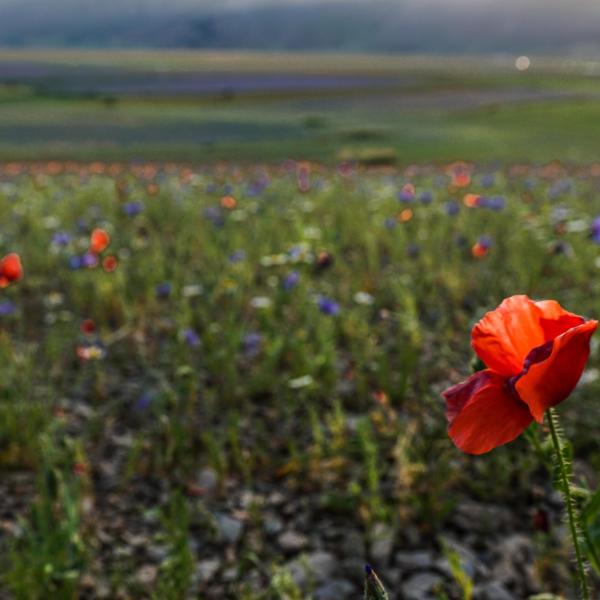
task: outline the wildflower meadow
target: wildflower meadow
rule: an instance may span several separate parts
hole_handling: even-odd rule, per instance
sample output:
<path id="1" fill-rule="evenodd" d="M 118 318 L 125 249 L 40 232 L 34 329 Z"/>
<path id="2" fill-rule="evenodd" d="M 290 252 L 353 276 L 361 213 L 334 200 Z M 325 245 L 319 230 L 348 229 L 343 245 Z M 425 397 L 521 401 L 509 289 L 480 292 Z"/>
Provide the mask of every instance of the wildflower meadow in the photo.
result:
<path id="1" fill-rule="evenodd" d="M 495 165 L 473 162 L 385 166 L 286 160 L 266 163 L 110 162 L 5 162 L 0 167 L 0 596 L 8 598 L 173 598 L 306 599 L 381 598 L 493 600 L 596 597 L 600 594 L 599 379 L 597 319 L 600 314 L 600 166 L 560 163 Z"/>

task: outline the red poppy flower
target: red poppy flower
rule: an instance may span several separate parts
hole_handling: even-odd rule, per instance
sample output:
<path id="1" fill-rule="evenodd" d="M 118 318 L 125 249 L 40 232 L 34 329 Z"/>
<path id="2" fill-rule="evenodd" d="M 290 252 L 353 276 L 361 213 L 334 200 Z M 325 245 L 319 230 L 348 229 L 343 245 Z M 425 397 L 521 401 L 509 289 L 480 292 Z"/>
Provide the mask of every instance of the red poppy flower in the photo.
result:
<path id="1" fill-rule="evenodd" d="M 97 228 L 92 231 L 90 241 L 90 252 L 96 254 L 100 254 L 107 248 L 110 243 L 110 237 L 108 233 L 103 229 Z"/>
<path id="2" fill-rule="evenodd" d="M 86 319 L 81 323 L 80 327 L 81 331 L 86 334 L 91 334 L 95 332 L 96 328 L 94 321 L 90 319 Z"/>
<path id="3" fill-rule="evenodd" d="M 483 258 L 487 255 L 489 251 L 489 247 L 477 241 L 471 248 L 471 252 L 473 257 L 478 259 Z"/>
<path id="4" fill-rule="evenodd" d="M 105 272 L 109 273 L 115 271 L 118 266 L 118 261 L 116 257 L 112 255 L 109 255 L 104 258 L 102 262 L 102 267 Z"/>
<path id="5" fill-rule="evenodd" d="M 598 324 L 595 320 L 587 321 L 582 317 L 566 311 L 556 301 L 550 300 L 536 302 L 523 295 L 506 298 L 498 308 L 486 314 L 474 327 L 472 333 L 472 347 L 488 368 L 478 372 L 465 381 L 446 390 L 443 394 L 446 401 L 446 413 L 449 423 L 449 435 L 459 449 L 472 454 L 481 454 L 514 440 L 534 420 L 542 422 L 545 411 L 568 397 L 581 377 L 590 352 L 590 339 Z"/>
<path id="6" fill-rule="evenodd" d="M 237 203 L 236 199 L 232 196 L 224 196 L 221 200 L 221 206 L 229 210 L 233 210 L 236 207 Z"/>
<path id="7" fill-rule="evenodd" d="M 23 276 L 23 269 L 19 255 L 15 253 L 10 253 L 0 260 L 0 287 L 6 287 L 11 283 L 20 280 Z"/>

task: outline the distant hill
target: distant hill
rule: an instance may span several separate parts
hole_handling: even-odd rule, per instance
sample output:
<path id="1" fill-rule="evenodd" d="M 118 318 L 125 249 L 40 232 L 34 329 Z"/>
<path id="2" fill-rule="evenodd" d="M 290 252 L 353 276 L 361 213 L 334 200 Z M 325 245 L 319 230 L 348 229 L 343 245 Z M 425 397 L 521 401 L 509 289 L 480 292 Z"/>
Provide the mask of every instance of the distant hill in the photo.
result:
<path id="1" fill-rule="evenodd" d="M 231 0 L 217 3 L 188 0 L 105 0 L 100 2 L 89 0 L 0 0 L 0 45 L 12 47 L 50 46 L 55 47 L 131 47 L 290 50 L 326 50 L 425 53 L 519 53 L 600 55 L 600 1 L 560 2 L 556 0 L 506 0 L 499 2 L 484 0 L 414 0 L 343 2 L 339 1 L 267 3 L 256 0 Z"/>

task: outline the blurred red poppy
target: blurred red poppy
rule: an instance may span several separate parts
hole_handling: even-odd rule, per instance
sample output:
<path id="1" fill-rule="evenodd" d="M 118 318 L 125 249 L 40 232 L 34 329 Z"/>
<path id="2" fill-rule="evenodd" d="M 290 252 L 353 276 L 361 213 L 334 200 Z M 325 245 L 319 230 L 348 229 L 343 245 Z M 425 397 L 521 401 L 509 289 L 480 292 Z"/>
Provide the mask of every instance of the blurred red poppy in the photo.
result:
<path id="1" fill-rule="evenodd" d="M 102 267 L 104 271 L 108 273 L 115 271 L 118 266 L 118 261 L 116 257 L 112 255 L 109 255 L 104 258 L 102 262 Z"/>
<path id="2" fill-rule="evenodd" d="M 10 253 L 0 260 L 0 288 L 7 287 L 9 284 L 19 280 L 23 277 L 23 269 L 19 255 L 15 253 Z"/>
<path id="3" fill-rule="evenodd" d="M 476 242 L 471 249 L 472 256 L 479 259 L 483 258 L 488 255 L 489 250 L 489 246 L 486 245 L 479 242 Z"/>
<path id="4" fill-rule="evenodd" d="M 446 402 L 446 413 L 449 423 L 449 434 L 456 446 L 467 453 L 481 454 L 514 440 L 534 420 L 542 423 L 544 411 L 567 398 L 579 381 L 590 353 L 590 339 L 599 324 L 594 320 L 589 320 L 564 310 L 556 301 L 550 300 L 535 302 L 523 294 L 505 299 L 498 308 L 486 314 L 474 327 L 472 333 L 472 347 L 488 368 L 478 372 L 465 381 L 442 392 Z"/>
<path id="5" fill-rule="evenodd" d="M 229 210 L 233 210 L 236 207 L 237 203 L 236 199 L 232 196 L 224 196 L 221 200 L 221 206 Z"/>
<path id="6" fill-rule="evenodd" d="M 94 321 L 90 319 L 86 319 L 81 323 L 80 327 L 81 331 L 86 334 L 91 334 L 95 332 L 96 328 Z"/>
<path id="7" fill-rule="evenodd" d="M 96 254 L 100 254 L 107 248 L 110 243 L 110 237 L 108 233 L 103 229 L 97 228 L 92 231 L 90 241 L 90 252 Z"/>

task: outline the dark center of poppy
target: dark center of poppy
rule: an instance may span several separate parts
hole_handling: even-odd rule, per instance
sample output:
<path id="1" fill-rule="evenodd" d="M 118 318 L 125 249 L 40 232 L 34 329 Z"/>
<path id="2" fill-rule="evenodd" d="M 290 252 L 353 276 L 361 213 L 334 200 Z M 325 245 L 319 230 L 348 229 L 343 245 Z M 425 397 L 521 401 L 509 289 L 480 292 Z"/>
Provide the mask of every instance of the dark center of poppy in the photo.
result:
<path id="1" fill-rule="evenodd" d="M 542 362 L 550 357 L 553 349 L 554 340 L 549 340 L 549 341 L 532 349 L 525 358 L 522 371 L 518 375 L 508 378 L 505 385 L 510 394 L 518 400 L 522 401 L 516 388 L 516 384 L 520 378 L 527 374 L 530 367 L 535 364 Z"/>

